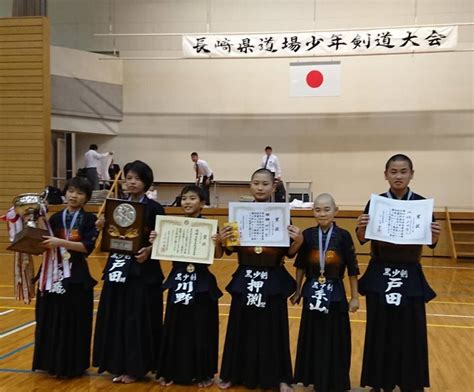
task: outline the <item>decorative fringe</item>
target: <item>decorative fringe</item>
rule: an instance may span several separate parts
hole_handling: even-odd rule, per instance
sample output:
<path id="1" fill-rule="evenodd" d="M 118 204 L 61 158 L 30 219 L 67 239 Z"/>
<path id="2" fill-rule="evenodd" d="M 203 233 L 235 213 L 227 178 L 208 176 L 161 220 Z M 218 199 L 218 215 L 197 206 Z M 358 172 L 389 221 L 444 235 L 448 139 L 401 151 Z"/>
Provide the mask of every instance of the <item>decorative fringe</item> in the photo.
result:
<path id="1" fill-rule="evenodd" d="M 35 295 L 34 282 L 34 268 L 33 259 L 31 255 L 21 252 L 14 252 L 13 265 L 14 294 L 17 300 L 22 300 L 26 304 L 30 304 Z M 7 222 L 10 241 L 13 241 L 15 235 L 23 229 L 23 221 L 19 215 L 15 212 L 14 207 L 11 207 L 4 216 L 1 216 L 1 219 Z"/>
<path id="2" fill-rule="evenodd" d="M 34 278 L 34 268 L 33 259 L 31 255 L 25 253 L 15 252 L 14 255 L 14 283 L 15 297 L 17 300 L 21 300 L 26 304 L 30 304 L 35 295 Z"/>

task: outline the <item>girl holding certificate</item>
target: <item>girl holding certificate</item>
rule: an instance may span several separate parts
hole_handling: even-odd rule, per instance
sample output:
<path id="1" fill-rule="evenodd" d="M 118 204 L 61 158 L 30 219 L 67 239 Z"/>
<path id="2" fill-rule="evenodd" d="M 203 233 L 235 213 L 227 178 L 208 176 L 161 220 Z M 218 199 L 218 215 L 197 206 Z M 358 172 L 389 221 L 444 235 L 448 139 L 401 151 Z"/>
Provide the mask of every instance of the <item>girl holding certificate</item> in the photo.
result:
<path id="1" fill-rule="evenodd" d="M 222 389 L 226 389 L 233 385 L 242 385 L 248 388 L 259 388 L 266 389 L 278 387 L 281 392 L 288 392 L 292 390 L 289 385 L 292 380 L 292 373 L 290 353 L 287 299 L 295 290 L 295 282 L 283 266 L 285 256 L 293 257 L 303 241 L 302 233 L 297 227 L 290 225 L 288 231 L 293 243 L 288 247 L 268 247 L 264 246 L 246 247 L 240 246 L 230 250 L 237 252 L 239 265 L 227 288 L 232 297 L 221 369 L 221 381 L 218 386 Z M 274 191 L 274 174 L 266 169 L 258 169 L 251 177 L 250 191 L 256 202 L 269 202 Z"/>
<path id="2" fill-rule="evenodd" d="M 125 165 L 124 170 L 129 200 L 146 203 L 145 209 L 143 241 L 149 244 L 140 249 L 136 255 L 124 255 L 116 252 L 110 253 L 103 277 L 104 283 L 99 304 L 96 323 L 94 341 L 93 365 L 99 368 L 99 374 L 105 371 L 117 375 L 112 381 L 116 383 L 133 383 L 157 367 L 157 360 L 161 339 L 163 305 L 162 282 L 164 277 L 158 260 L 150 260 L 151 246 L 148 241 L 150 231 L 154 228 L 155 216 L 165 214 L 163 207 L 158 203 L 146 197 L 145 193 L 153 183 L 153 170 L 145 163 L 138 160 Z"/>
<path id="3" fill-rule="evenodd" d="M 179 262 L 173 262 L 173 267 L 163 287 L 168 290 L 166 312 L 163 329 L 162 342 L 159 365 L 156 376 L 163 386 L 169 386 L 174 383 L 188 385 L 196 383 L 198 387 L 203 388 L 212 386 L 214 376 L 217 372 L 219 331 L 218 300 L 222 294 L 217 285 L 216 277 L 209 271 L 208 264 Z M 185 186 L 181 193 L 181 207 L 186 217 L 195 218 L 201 218 L 201 212 L 206 202 L 206 195 L 202 188 L 195 185 Z M 215 248 L 215 257 L 220 258 L 223 254 L 221 243 L 230 233 L 230 229 L 224 229 L 222 233 L 214 236 Z M 156 239 L 157 233 L 153 230 L 150 235 L 150 243 Z"/>
<path id="4" fill-rule="evenodd" d="M 32 370 L 45 370 L 51 375 L 62 378 L 81 377 L 90 365 L 90 345 L 92 332 L 93 310 L 93 288 L 97 283 L 90 274 L 86 257 L 94 250 L 97 231 L 95 224 L 96 216 L 82 209 L 92 195 L 92 188 L 89 182 L 82 178 L 77 177 L 69 180 L 66 186 L 66 208 L 50 217 L 49 221 L 51 236 L 46 236 L 42 244 L 47 249 L 39 274 L 36 307 L 36 323 L 34 353 Z"/>
<path id="5" fill-rule="evenodd" d="M 357 283 L 358 266 L 351 234 L 335 224 L 334 219 L 338 209 L 332 196 L 328 194 L 321 194 L 315 199 L 313 212 L 319 226 L 309 228 L 303 231 L 304 242 L 295 261 L 297 286 L 296 293 L 290 298 L 293 304 L 298 303 L 303 296 L 303 308 L 298 339 L 294 383 L 302 382 L 306 386 L 313 384 L 316 391 L 324 391 L 343 392 L 351 389 L 349 375 L 351 356 L 351 332 L 348 311 L 355 312 L 359 307 Z M 347 302 L 343 281 L 346 268 L 349 276 L 351 292 L 351 301 Z M 303 277 L 307 278 L 303 286 Z"/>
<path id="6" fill-rule="evenodd" d="M 373 392 L 392 391 L 397 384 L 403 392 L 423 391 L 424 387 L 429 387 L 428 350 L 425 303 L 434 298 L 435 294 L 425 279 L 420 261 L 422 254 L 422 245 L 399 245 L 381 241 L 371 240 L 371 259 L 365 273 L 359 281 L 359 292 L 366 296 L 367 312 L 367 320 L 361 382 L 362 386 L 371 386 Z M 410 190 L 409 184 L 414 174 L 412 161 L 406 155 L 398 154 L 393 156 L 386 162 L 385 177 L 391 188 L 379 196 L 402 200 L 419 200 L 424 198 Z M 362 244 L 368 241 L 365 237 L 366 229 L 370 218 L 368 214 L 370 204 L 367 204 L 364 213 L 358 217 L 356 233 L 359 240 Z M 435 247 L 440 234 L 440 225 L 436 222 L 431 222 L 432 240 L 431 248 Z"/>

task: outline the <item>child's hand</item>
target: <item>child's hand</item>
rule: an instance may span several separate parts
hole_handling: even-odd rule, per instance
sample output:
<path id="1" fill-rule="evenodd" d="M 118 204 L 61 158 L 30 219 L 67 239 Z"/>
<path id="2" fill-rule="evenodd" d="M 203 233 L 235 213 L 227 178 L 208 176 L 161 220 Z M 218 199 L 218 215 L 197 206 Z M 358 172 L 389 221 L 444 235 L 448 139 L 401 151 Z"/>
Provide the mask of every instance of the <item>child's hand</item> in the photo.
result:
<path id="1" fill-rule="evenodd" d="M 293 225 L 289 225 L 288 228 L 288 232 L 289 236 L 294 242 L 299 243 L 303 243 L 304 238 L 303 237 L 302 232 L 298 227 Z"/>
<path id="2" fill-rule="evenodd" d="M 366 228 L 369 222 L 370 218 L 371 217 L 367 214 L 361 214 L 357 219 L 356 229 L 356 233 L 357 237 L 361 243 L 365 242 L 366 241 L 365 236 Z"/>
<path id="3" fill-rule="evenodd" d="M 364 229 L 365 229 L 369 222 L 370 216 L 367 214 L 361 214 L 357 219 L 357 228 Z"/>
<path id="4" fill-rule="evenodd" d="M 150 233 L 149 238 L 149 242 L 153 244 L 154 241 L 157 237 L 157 232 L 153 230 Z"/>
<path id="5" fill-rule="evenodd" d="M 295 292 L 290 298 L 290 303 L 291 301 L 292 305 L 299 304 L 301 299 L 301 293 L 299 292 Z"/>
<path id="6" fill-rule="evenodd" d="M 355 313 L 359 308 L 359 299 L 357 298 L 351 298 L 350 302 L 349 303 L 349 310 L 351 313 Z"/>
<path id="7" fill-rule="evenodd" d="M 140 249 L 135 256 L 138 263 L 144 263 L 147 259 L 148 261 L 151 251 L 151 247 L 144 247 Z"/>
<path id="8" fill-rule="evenodd" d="M 64 240 L 61 239 L 57 237 L 51 236 L 43 236 L 44 240 L 41 242 L 41 246 L 51 249 L 57 248 L 63 246 Z"/>
<path id="9" fill-rule="evenodd" d="M 436 244 L 438 242 L 440 235 L 441 231 L 441 227 L 439 223 L 437 222 L 433 222 L 431 223 L 432 239 L 432 244 Z"/>
<path id="10" fill-rule="evenodd" d="M 215 242 L 220 242 L 224 247 L 225 245 L 225 241 L 233 235 L 233 232 L 232 227 L 227 225 L 228 226 L 224 226 L 222 230 L 215 236 Z"/>
<path id="11" fill-rule="evenodd" d="M 95 225 L 98 231 L 102 230 L 103 227 L 105 223 L 105 217 L 102 215 L 96 220 Z"/>

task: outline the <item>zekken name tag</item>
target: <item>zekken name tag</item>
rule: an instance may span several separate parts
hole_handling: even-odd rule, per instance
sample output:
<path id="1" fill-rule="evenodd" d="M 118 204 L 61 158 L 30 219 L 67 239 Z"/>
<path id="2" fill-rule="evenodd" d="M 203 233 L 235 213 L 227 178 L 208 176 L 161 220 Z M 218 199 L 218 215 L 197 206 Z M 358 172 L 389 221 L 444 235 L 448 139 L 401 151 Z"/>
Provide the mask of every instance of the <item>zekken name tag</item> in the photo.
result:
<path id="1" fill-rule="evenodd" d="M 107 199 L 105 210 L 105 223 L 103 228 L 101 250 L 107 252 L 112 251 L 127 254 L 135 254 L 143 245 L 144 218 L 145 212 L 145 204 L 143 203 L 117 199 Z"/>

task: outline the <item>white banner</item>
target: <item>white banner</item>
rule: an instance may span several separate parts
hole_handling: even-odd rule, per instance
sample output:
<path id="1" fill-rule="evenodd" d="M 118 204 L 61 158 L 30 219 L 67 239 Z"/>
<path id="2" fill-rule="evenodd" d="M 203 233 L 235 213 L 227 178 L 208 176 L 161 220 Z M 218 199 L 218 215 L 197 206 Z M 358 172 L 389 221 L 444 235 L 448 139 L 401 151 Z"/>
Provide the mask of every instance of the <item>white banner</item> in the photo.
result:
<path id="1" fill-rule="evenodd" d="M 453 50 L 457 45 L 458 26 L 439 27 L 420 27 L 393 29 L 391 28 L 374 30 L 294 33 L 233 35 L 229 34 L 207 34 L 182 36 L 183 57 L 210 57 L 300 57 L 323 56 L 375 54 L 404 53 Z"/>

